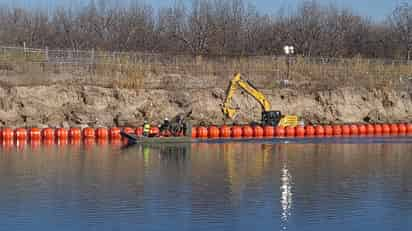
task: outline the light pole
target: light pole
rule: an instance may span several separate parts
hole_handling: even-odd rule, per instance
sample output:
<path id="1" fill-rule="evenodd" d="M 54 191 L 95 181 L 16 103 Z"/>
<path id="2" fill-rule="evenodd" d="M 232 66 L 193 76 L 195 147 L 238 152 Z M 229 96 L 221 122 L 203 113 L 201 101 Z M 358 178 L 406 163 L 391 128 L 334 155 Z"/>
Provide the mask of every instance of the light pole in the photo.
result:
<path id="1" fill-rule="evenodd" d="M 287 70 L 287 79 L 289 79 L 290 69 L 290 56 L 294 54 L 294 48 L 295 47 L 291 46 L 286 45 L 288 46 L 284 46 L 284 52 L 286 56 Z"/>

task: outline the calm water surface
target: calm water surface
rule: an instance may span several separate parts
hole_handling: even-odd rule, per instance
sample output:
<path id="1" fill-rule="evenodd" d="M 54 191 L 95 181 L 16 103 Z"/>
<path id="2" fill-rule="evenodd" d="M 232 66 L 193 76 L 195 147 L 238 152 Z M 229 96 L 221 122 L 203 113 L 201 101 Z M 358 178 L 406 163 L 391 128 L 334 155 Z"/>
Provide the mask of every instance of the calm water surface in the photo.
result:
<path id="1" fill-rule="evenodd" d="M 125 149 L 113 146 L 51 146 L 0 149 L 0 230 L 212 230 L 305 230 L 312 231 L 335 230 L 412 230 L 412 144 L 273 144 L 241 143 L 235 144 L 193 144 L 176 146 L 136 147 Z"/>

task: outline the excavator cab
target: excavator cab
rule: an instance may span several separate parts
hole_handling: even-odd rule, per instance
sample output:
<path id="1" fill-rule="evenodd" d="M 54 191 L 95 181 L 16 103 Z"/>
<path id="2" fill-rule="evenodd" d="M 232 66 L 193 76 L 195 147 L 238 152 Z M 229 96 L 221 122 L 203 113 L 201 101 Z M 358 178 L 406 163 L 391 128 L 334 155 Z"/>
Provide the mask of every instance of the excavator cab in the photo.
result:
<path id="1" fill-rule="evenodd" d="M 282 118 L 282 115 L 280 111 L 262 111 L 262 125 L 277 126 Z"/>
<path id="2" fill-rule="evenodd" d="M 261 122 L 263 126 L 269 125 L 270 126 L 278 126 L 285 127 L 289 126 L 294 127 L 299 125 L 299 119 L 297 116 L 293 115 L 282 115 L 280 111 L 263 111 L 262 114 L 262 122 Z"/>

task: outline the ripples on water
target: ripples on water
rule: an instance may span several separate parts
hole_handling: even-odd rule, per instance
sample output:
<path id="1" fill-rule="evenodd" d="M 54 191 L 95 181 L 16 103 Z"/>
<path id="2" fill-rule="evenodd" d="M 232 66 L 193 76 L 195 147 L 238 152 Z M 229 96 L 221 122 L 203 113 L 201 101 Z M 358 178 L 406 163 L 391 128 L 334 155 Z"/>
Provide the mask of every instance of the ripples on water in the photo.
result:
<path id="1" fill-rule="evenodd" d="M 90 146 L 70 145 L 28 146 L 18 150 L 12 148 L 0 150 L 0 230 L 218 230 L 370 230 L 410 230 L 412 217 L 412 144 L 276 144 L 239 143 L 235 144 L 191 144 L 187 145 L 147 147 L 138 146 L 123 150 L 115 146 Z"/>

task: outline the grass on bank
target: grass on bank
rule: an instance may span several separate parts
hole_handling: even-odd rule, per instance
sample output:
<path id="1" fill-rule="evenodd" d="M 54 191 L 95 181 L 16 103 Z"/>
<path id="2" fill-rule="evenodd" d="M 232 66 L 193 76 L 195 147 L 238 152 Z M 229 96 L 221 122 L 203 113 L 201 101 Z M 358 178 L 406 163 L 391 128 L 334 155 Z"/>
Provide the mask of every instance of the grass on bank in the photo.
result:
<path id="1" fill-rule="evenodd" d="M 260 88 L 276 88 L 281 87 L 283 83 L 288 83 L 288 87 L 295 87 L 300 89 L 321 90 L 345 86 L 361 86 L 371 88 L 379 88 L 383 87 L 400 88 L 409 87 L 412 74 L 412 63 L 392 60 L 376 60 L 359 58 L 345 59 L 330 59 L 295 57 L 288 59 L 284 57 L 259 56 L 253 57 L 214 57 L 206 58 L 186 56 L 155 55 L 151 54 L 93 52 L 92 54 L 84 52 L 56 54 L 52 52 L 46 54 L 42 52 L 26 52 L 10 50 L 2 51 L 0 55 L 0 75 L 7 76 L 25 75 L 40 76 L 62 74 L 73 75 L 91 84 L 104 85 L 135 89 L 146 88 L 145 83 L 150 82 L 153 76 L 168 75 L 180 75 L 189 78 L 201 78 L 205 76 L 216 76 L 218 80 L 213 84 L 224 88 L 233 73 L 240 72 L 248 79 L 252 81 Z"/>

